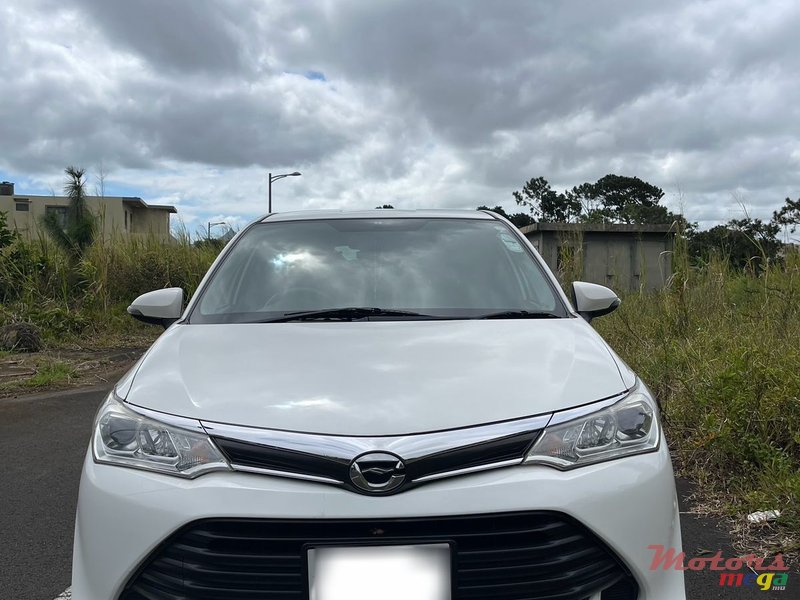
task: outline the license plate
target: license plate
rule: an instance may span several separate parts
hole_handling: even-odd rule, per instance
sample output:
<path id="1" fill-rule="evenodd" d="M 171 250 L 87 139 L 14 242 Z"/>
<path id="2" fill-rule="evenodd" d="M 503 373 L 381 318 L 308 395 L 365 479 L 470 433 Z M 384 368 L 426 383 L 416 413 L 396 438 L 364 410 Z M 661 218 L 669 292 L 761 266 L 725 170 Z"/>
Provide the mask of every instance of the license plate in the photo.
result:
<path id="1" fill-rule="evenodd" d="M 426 544 L 424 545 L 336 547 L 316 547 L 308 550 L 308 567 L 310 600 L 449 600 L 451 596 L 451 567 L 450 546 L 446 544 Z"/>

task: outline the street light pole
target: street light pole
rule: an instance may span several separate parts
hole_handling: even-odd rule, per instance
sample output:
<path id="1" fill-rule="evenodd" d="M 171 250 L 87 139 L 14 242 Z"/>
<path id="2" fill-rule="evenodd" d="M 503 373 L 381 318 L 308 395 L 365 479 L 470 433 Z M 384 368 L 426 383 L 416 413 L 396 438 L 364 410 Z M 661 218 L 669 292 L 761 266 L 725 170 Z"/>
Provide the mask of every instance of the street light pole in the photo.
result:
<path id="1" fill-rule="evenodd" d="M 227 223 L 223 221 L 221 222 L 208 222 L 207 225 L 207 240 L 209 240 L 210 242 L 211 236 L 211 227 L 213 226 L 226 224 Z"/>
<path id="2" fill-rule="evenodd" d="M 272 213 L 272 182 L 283 178 L 293 176 L 299 176 L 302 174 L 299 172 L 294 172 L 292 173 L 282 174 L 273 176 L 270 172 L 268 175 L 269 176 L 268 191 L 268 212 Z"/>

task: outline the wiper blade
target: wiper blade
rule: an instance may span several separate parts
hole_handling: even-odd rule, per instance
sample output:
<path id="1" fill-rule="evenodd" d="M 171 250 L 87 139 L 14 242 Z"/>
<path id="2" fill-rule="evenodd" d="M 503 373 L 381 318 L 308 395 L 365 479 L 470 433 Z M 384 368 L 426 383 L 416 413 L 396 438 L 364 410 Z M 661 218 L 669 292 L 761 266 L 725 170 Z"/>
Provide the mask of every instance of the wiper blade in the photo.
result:
<path id="1" fill-rule="evenodd" d="M 552 312 L 544 311 L 510 310 L 489 313 L 475 317 L 475 319 L 538 319 L 561 318 L 561 316 Z"/>
<path id="2" fill-rule="evenodd" d="M 396 309 L 386 309 L 375 307 L 346 307 L 342 308 L 323 309 L 310 311 L 302 311 L 286 313 L 283 316 L 264 320 L 257 322 L 264 323 L 270 323 L 322 319 L 347 320 L 361 319 L 371 317 L 415 317 L 429 319 L 436 319 L 437 317 L 416 312 Z"/>

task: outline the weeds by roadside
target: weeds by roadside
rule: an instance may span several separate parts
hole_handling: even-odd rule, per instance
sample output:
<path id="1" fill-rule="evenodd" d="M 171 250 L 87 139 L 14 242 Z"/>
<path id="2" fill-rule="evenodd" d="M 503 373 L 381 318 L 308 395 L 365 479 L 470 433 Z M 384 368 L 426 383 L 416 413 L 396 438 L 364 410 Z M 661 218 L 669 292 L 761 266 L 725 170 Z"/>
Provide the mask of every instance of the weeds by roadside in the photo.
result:
<path id="1" fill-rule="evenodd" d="M 632 294 L 625 297 L 618 312 L 595 323 L 599 331 L 648 384 L 662 403 L 666 430 L 680 470 L 701 483 L 717 499 L 723 512 L 741 521 L 748 512 L 773 508 L 783 511 L 779 523 L 786 525 L 791 533 L 781 544 L 795 550 L 800 536 L 800 334 L 800 253 L 789 253 L 783 266 L 770 266 L 758 275 L 736 272 L 723 260 L 715 260 L 701 268 L 682 271 L 679 263 L 673 288 L 653 294 Z"/>
<path id="2" fill-rule="evenodd" d="M 73 345 L 106 336 L 141 338 L 150 334 L 153 329 L 129 319 L 125 309 L 133 299 L 144 292 L 163 287 L 182 287 L 190 296 L 219 251 L 209 245 L 193 246 L 185 235 L 174 243 L 165 243 L 151 237 L 98 240 L 86 251 L 77 263 L 69 262 L 67 255 L 45 238 L 29 240 L 18 239 L 0 250 L 0 324 L 15 321 L 30 322 L 39 328 L 49 346 Z"/>
<path id="3" fill-rule="evenodd" d="M 0 354 L 0 403 L 6 397 L 35 392 L 69 388 L 73 387 L 112 383 L 140 356 L 145 347 L 108 347 L 103 348 L 50 350 L 34 353 L 14 353 Z"/>
<path id="4" fill-rule="evenodd" d="M 63 362 L 57 361 L 46 365 L 36 372 L 35 375 L 24 381 L 24 385 L 31 388 L 48 387 L 64 383 L 68 383 L 75 374 L 74 368 L 70 365 Z"/>

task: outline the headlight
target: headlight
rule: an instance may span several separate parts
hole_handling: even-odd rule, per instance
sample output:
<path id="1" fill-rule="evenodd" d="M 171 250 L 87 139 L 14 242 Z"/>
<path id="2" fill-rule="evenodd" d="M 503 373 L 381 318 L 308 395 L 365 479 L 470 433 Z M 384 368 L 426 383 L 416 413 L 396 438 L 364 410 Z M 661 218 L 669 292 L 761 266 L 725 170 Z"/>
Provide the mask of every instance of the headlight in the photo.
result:
<path id="1" fill-rule="evenodd" d="M 542 464 L 565 470 L 636 454 L 653 451 L 658 448 L 660 437 L 657 405 L 642 386 L 611 406 L 576 418 L 570 418 L 571 411 L 555 413 L 551 422 L 530 450 L 524 461 L 529 464 Z"/>
<path id="2" fill-rule="evenodd" d="M 99 411 L 96 421 L 92 447 L 95 462 L 142 469 L 187 478 L 193 478 L 213 470 L 230 470 L 228 464 L 203 430 L 199 422 L 181 418 L 186 424 L 186 428 L 165 423 L 136 413 L 124 406 L 112 393 Z M 189 427 L 197 428 L 190 431 Z"/>

